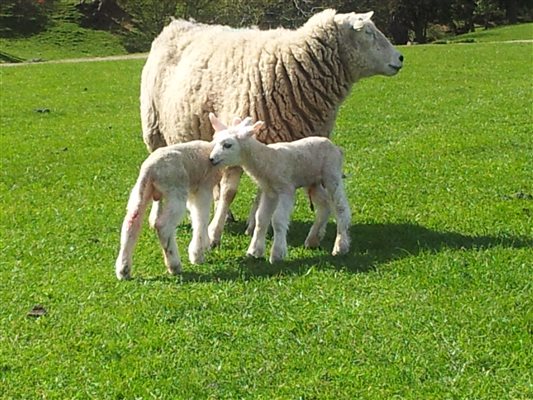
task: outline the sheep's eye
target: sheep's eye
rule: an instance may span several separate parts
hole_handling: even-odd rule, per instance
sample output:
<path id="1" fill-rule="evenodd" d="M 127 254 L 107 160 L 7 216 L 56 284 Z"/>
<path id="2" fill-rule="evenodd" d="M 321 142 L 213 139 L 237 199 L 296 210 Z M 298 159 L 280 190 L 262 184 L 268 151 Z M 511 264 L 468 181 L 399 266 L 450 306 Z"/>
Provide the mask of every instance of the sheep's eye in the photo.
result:
<path id="1" fill-rule="evenodd" d="M 232 144 L 230 143 L 224 143 L 223 146 L 224 149 L 228 149 L 232 147 Z"/>
<path id="2" fill-rule="evenodd" d="M 364 31 L 366 32 L 365 33 L 373 38 L 375 38 L 375 34 L 372 30 L 368 29 Z"/>

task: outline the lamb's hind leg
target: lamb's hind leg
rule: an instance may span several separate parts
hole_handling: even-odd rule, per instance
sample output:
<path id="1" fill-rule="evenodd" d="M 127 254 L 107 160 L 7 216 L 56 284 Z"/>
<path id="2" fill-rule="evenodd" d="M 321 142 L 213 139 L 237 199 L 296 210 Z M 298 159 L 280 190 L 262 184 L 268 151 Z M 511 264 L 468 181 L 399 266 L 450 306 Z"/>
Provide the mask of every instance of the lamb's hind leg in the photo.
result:
<path id="1" fill-rule="evenodd" d="M 347 200 L 341 176 L 336 180 L 332 181 L 332 184 L 327 186 L 326 188 L 331 197 L 335 213 L 335 217 L 337 226 L 337 233 L 332 255 L 340 255 L 345 254 L 349 251 L 350 243 L 350 234 L 349 232 L 351 224 L 351 212 L 349 204 Z"/>
<path id="2" fill-rule="evenodd" d="M 134 248 L 138 239 L 142 224 L 144 214 L 147 204 L 147 200 L 143 198 L 142 189 L 138 182 L 132 190 L 127 208 L 127 213 L 123 222 L 121 230 L 121 241 L 119 253 L 115 265 L 115 270 L 117 278 L 121 280 L 130 278 L 133 259 L 133 254 Z"/>
<path id="3" fill-rule="evenodd" d="M 192 239 L 189 245 L 189 261 L 194 264 L 199 264 L 203 262 L 205 252 L 209 247 L 208 225 L 209 221 L 210 209 L 212 201 L 212 191 L 207 188 L 203 188 L 190 196 L 188 202 L 191 219 L 193 234 Z"/>
<path id="4" fill-rule="evenodd" d="M 307 191 L 315 209 L 315 220 L 309 232 L 304 244 L 306 248 L 318 248 L 325 234 L 328 220 L 331 210 L 329 199 L 327 193 L 322 185 L 318 185 L 307 188 Z"/>
<path id="5" fill-rule="evenodd" d="M 269 194 L 262 192 L 258 210 L 256 214 L 256 221 L 253 236 L 251 242 L 247 251 L 247 255 L 255 258 L 264 257 L 266 236 L 270 223 L 271 219 L 278 201 L 277 195 L 273 194 Z"/>
<path id="6" fill-rule="evenodd" d="M 210 243 L 212 247 L 219 246 L 224 226 L 229 210 L 231 204 L 235 197 L 242 172 L 240 167 L 225 168 L 220 184 L 220 193 L 213 219 L 209 225 L 208 229 L 209 233 Z"/>
<path id="7" fill-rule="evenodd" d="M 186 211 L 186 196 L 176 193 L 170 193 L 159 205 L 159 211 L 154 225 L 161 245 L 163 250 L 164 260 L 168 271 L 172 274 L 177 274 L 181 272 L 181 262 L 179 252 L 176 241 L 176 228 L 183 218 Z"/>
<path id="8" fill-rule="evenodd" d="M 275 211 L 272 217 L 273 237 L 273 242 L 269 259 L 270 263 L 283 260 L 287 255 L 287 241 L 286 237 L 290 222 L 290 218 L 294 204 L 294 192 L 287 194 L 285 193 L 280 195 Z"/>

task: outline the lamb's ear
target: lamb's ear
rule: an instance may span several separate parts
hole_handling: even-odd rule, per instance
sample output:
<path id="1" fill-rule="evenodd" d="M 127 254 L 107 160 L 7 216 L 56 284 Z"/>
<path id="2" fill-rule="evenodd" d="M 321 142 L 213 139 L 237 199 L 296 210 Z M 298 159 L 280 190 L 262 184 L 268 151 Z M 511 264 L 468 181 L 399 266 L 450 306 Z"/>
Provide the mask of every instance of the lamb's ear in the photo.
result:
<path id="1" fill-rule="evenodd" d="M 240 126 L 244 127 L 252 125 L 251 124 L 252 118 L 250 117 L 246 117 L 245 119 L 241 121 Z"/>
<path id="2" fill-rule="evenodd" d="M 256 133 L 264 127 L 265 123 L 262 121 L 258 121 L 252 126 L 252 130 L 255 134 Z"/>
<path id="3" fill-rule="evenodd" d="M 212 125 L 216 132 L 221 131 L 227 129 L 227 127 L 218 119 L 214 113 L 209 113 L 209 119 Z"/>
<path id="4" fill-rule="evenodd" d="M 235 117 L 233 121 L 232 126 L 234 126 L 239 125 L 242 121 L 243 120 L 239 117 Z"/>
<path id="5" fill-rule="evenodd" d="M 357 14 L 353 13 L 350 18 L 350 22 L 354 30 L 358 31 L 362 30 L 366 22 L 370 21 L 374 13 L 375 12 L 371 11 L 366 13 L 361 14 Z"/>

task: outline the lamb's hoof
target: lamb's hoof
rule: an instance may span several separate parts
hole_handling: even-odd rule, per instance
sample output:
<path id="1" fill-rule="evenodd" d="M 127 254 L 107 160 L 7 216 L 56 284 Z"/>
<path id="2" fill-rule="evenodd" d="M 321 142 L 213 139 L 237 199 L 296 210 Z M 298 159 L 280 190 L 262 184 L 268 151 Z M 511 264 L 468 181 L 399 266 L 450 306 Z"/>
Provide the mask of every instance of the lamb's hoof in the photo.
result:
<path id="1" fill-rule="evenodd" d="M 228 212 L 226 216 L 225 222 L 228 223 L 232 223 L 237 222 L 237 221 L 235 217 L 231 211 L 232 210 L 228 210 Z"/>
<path id="2" fill-rule="evenodd" d="M 129 271 L 116 271 L 116 276 L 118 280 L 129 280 L 131 279 L 131 275 Z"/>
<path id="3" fill-rule="evenodd" d="M 248 258 L 256 258 L 256 259 L 264 257 L 264 251 L 262 251 L 258 249 L 253 249 L 251 250 L 249 249 L 246 254 Z"/>
<path id="4" fill-rule="evenodd" d="M 117 279 L 122 280 L 127 280 L 131 279 L 131 266 L 126 264 L 122 264 L 118 262 L 115 266 L 115 270 Z"/>
<path id="5" fill-rule="evenodd" d="M 255 224 L 248 224 L 247 229 L 246 227 L 245 234 L 248 236 L 253 236 L 253 235 L 255 228 Z"/>
<path id="6" fill-rule="evenodd" d="M 305 241 L 304 246 L 309 249 L 318 248 L 320 244 L 320 240 L 317 236 L 309 238 L 309 236 Z"/>
<path id="7" fill-rule="evenodd" d="M 219 247 L 221 242 L 220 239 L 211 239 L 209 244 L 209 248 L 212 249 Z"/>
<path id="8" fill-rule="evenodd" d="M 333 256 L 343 255 L 348 253 L 349 251 L 349 244 L 345 243 L 346 244 L 335 245 L 333 250 L 332 253 Z"/>
<path id="9" fill-rule="evenodd" d="M 189 254 L 189 260 L 191 264 L 195 264 L 196 265 L 201 264 L 203 263 L 205 259 L 204 254 Z"/>
<path id="10" fill-rule="evenodd" d="M 168 272 L 173 275 L 177 275 L 181 274 L 182 270 L 181 264 L 176 264 L 178 265 L 172 265 L 167 267 Z"/>
<path id="11" fill-rule="evenodd" d="M 283 261 L 283 260 L 285 257 L 283 255 L 277 254 L 278 255 L 271 253 L 269 260 L 270 264 L 273 264 L 277 262 Z"/>

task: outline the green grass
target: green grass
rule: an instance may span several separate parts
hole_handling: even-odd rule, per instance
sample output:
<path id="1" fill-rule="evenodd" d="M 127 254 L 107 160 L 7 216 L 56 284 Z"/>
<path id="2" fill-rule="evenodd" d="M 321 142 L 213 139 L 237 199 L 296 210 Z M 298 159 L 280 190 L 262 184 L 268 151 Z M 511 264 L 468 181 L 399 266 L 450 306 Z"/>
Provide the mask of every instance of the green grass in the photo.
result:
<path id="1" fill-rule="evenodd" d="M 299 196 L 289 237 L 289 260 L 273 266 L 243 257 L 249 240 L 241 233 L 254 188 L 246 178 L 233 208 L 239 221 L 227 227 L 221 248 L 210 253 L 204 266 L 188 265 L 185 250 L 191 233 L 187 223 L 177 231 L 185 265 L 181 278 L 167 276 L 154 232 L 145 228 L 137 248 L 132 282 L 118 282 L 113 273 L 126 199 L 146 152 L 140 136 L 138 105 L 139 80 L 142 60 L 71 64 L 48 64 L 1 68 L 0 147 L 2 151 L 0 175 L 0 398 L 101 399 L 141 398 L 366 399 L 529 399 L 533 397 L 532 364 L 533 169 L 531 44 L 484 44 L 467 46 L 416 46 L 403 48 L 406 68 L 395 78 L 376 77 L 359 83 L 340 111 L 333 140 L 345 149 L 348 196 L 353 209 L 353 250 L 345 257 L 331 258 L 334 228 L 331 224 L 322 250 L 310 251 L 301 246 L 312 217 L 304 198 Z M 28 310 L 41 303 L 49 313 L 41 318 L 27 317 Z"/>
<path id="2" fill-rule="evenodd" d="M 72 22 L 59 22 L 47 30 L 39 34 L 23 38 L 12 39 L 0 38 L 0 52 L 5 53 L 12 57 L 20 59 L 24 61 L 39 61 L 56 60 L 68 58 L 99 57 L 114 55 L 126 54 L 126 51 L 121 43 L 120 37 L 104 31 L 81 28 L 80 26 Z"/>
<path id="3" fill-rule="evenodd" d="M 489 29 L 479 28 L 474 32 L 456 36 L 450 39 L 451 42 L 485 42 L 504 41 L 527 40 L 533 40 L 533 23 L 523 23 L 521 24 L 511 25 L 492 28 Z"/>

